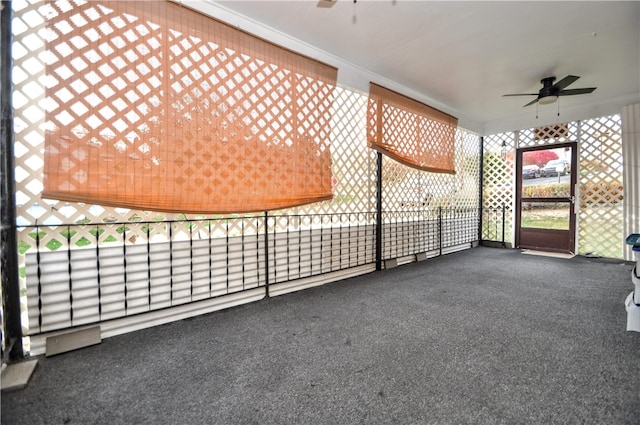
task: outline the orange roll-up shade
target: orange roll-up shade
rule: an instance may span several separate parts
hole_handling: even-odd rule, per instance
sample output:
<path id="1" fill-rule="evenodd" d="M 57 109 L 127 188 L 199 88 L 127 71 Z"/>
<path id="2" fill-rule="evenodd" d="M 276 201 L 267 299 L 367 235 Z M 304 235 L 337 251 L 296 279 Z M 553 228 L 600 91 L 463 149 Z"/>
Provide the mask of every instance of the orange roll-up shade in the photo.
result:
<path id="1" fill-rule="evenodd" d="M 147 210 L 193 213 L 221 213 L 262 211 L 301 205 L 331 198 L 330 120 L 337 69 L 288 50 L 179 5 L 164 1 L 91 1 L 84 4 L 49 2 L 52 12 L 47 25 L 50 34 L 47 96 L 48 104 L 43 197 L 56 199 Z"/>
<path id="2" fill-rule="evenodd" d="M 369 146 L 408 166 L 425 171 L 454 174 L 455 135 L 458 119 L 400 94 L 370 82 L 367 121 L 367 133 Z"/>

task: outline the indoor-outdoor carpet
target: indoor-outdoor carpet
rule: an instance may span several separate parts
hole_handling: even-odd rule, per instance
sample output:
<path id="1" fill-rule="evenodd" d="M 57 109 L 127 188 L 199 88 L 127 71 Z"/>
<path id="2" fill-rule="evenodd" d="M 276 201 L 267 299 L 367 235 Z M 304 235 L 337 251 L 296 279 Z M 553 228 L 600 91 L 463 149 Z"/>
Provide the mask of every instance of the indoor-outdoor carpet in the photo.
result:
<path id="1" fill-rule="evenodd" d="M 2 424 L 467 424 L 635 424 L 640 423 L 640 334 L 626 331 L 625 298 L 632 290 L 630 262 L 583 258 L 563 259 L 523 255 L 517 250 L 475 248 L 191 319 L 107 339 L 99 345 L 48 358 L 41 358 L 29 385 L 25 389 L 2 394 Z"/>

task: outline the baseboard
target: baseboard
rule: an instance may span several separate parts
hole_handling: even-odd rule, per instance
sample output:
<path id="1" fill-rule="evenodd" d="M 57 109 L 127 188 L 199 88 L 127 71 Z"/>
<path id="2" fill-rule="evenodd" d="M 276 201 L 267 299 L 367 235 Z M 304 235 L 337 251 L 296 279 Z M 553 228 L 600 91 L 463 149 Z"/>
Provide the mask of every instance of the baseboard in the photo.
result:
<path id="1" fill-rule="evenodd" d="M 93 327 L 75 330 L 53 336 L 47 337 L 46 342 L 46 348 L 45 353 L 47 357 L 71 351 L 93 345 L 101 343 L 101 331 L 100 326 L 91 326 Z"/>

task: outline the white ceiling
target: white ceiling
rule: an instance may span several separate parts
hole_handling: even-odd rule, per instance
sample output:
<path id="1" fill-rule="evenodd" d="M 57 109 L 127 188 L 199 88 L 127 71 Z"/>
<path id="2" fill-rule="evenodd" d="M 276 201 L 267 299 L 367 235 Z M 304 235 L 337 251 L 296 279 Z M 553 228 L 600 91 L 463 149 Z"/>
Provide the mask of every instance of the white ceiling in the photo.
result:
<path id="1" fill-rule="evenodd" d="M 339 0 L 330 8 L 319 8 L 317 0 L 301 1 L 235 1 L 214 1 L 224 9 L 310 45 L 344 61 L 383 77 L 434 102 L 434 106 L 446 105 L 443 109 L 466 120 L 475 130 L 486 134 L 552 122 L 593 117 L 618 111 L 622 105 L 640 102 L 640 1 L 568 2 L 525 2 L 362 0 Z M 558 105 L 540 106 L 536 120 L 536 105 L 523 108 L 533 97 L 501 97 L 506 93 L 538 93 L 543 77 L 556 76 L 558 80 L 570 74 L 582 77 L 568 88 L 598 87 L 592 94 L 562 97 L 559 104 L 561 116 L 557 117 Z"/>

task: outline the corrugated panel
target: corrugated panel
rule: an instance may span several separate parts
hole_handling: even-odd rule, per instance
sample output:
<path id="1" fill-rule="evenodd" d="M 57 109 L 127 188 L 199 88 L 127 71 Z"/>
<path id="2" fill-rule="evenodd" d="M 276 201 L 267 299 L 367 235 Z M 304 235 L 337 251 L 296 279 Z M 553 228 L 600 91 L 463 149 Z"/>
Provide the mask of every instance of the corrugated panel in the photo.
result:
<path id="1" fill-rule="evenodd" d="M 32 334 L 41 333 L 129 316 L 255 288 L 264 284 L 264 277 L 259 275 L 264 268 L 264 234 L 243 237 L 128 245 L 96 249 L 77 249 L 26 254 L 26 276 L 30 330 Z"/>
<path id="2" fill-rule="evenodd" d="M 74 249 L 28 253 L 26 257 L 26 276 L 31 335 L 92 324 L 195 302 L 258 288 L 265 285 L 265 234 L 251 234 L 237 237 L 157 242 L 92 249 Z M 354 226 L 345 225 L 318 229 L 303 228 L 269 235 L 269 283 L 294 282 L 275 290 L 282 293 L 324 283 L 371 270 L 358 268 L 375 263 L 375 225 Z M 354 268 L 344 275 L 330 273 Z"/>
<path id="3" fill-rule="evenodd" d="M 312 229 L 300 229 L 288 232 L 280 232 L 274 235 L 270 235 L 270 254 L 269 279 L 270 283 L 281 283 L 360 266 L 375 262 L 375 226 L 371 225 L 351 226 Z"/>
<path id="4" fill-rule="evenodd" d="M 443 216 L 441 221 L 436 217 L 423 216 L 418 214 L 409 216 L 392 223 L 385 223 L 383 227 L 383 251 L 382 256 L 383 260 L 398 259 L 398 264 L 403 264 L 407 262 L 406 258 L 414 258 L 415 254 L 425 253 L 463 244 L 468 247 L 470 243 L 478 239 L 478 209 L 466 209 L 461 211 L 451 210 L 442 211 Z"/>

